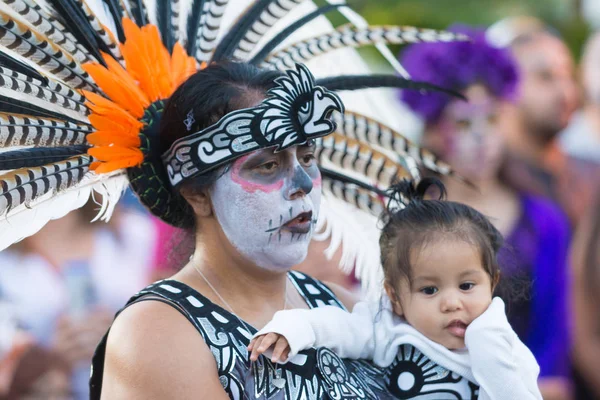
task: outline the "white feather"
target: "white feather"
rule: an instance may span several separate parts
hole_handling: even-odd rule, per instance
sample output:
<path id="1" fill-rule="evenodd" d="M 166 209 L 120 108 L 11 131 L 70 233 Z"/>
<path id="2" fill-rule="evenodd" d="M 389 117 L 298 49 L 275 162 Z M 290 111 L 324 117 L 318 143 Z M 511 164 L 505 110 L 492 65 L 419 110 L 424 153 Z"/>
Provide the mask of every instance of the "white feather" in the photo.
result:
<path id="1" fill-rule="evenodd" d="M 379 232 L 376 218 L 342 201 L 323 193 L 318 222 L 313 239 L 319 241 L 331 240 L 329 246 L 324 253 L 327 259 L 331 260 L 341 247 L 342 255 L 339 266 L 344 273 L 349 274 L 354 270 L 355 277 L 361 282 L 361 288 L 363 296 L 371 300 L 376 300 L 380 298 L 383 287 L 383 271 L 380 263 Z"/>
<path id="2" fill-rule="evenodd" d="M 123 169 L 109 174 L 99 175 L 89 172 L 78 185 L 57 194 L 50 192 L 28 204 L 17 207 L 0 220 L 0 251 L 14 243 L 37 232 L 50 220 L 59 219 L 68 213 L 85 205 L 94 192 L 102 195 L 99 214 L 94 220 L 100 219 L 104 221 L 109 220 L 117 202 L 129 183 Z"/>
<path id="3" fill-rule="evenodd" d="M 398 61 L 394 55 L 384 43 L 379 43 L 374 45 L 382 55 L 390 64 L 396 72 L 406 79 L 410 79 L 410 75 Z M 349 7 L 342 7 L 338 10 L 343 16 L 357 28 L 367 28 L 369 25 L 365 18 Z M 330 4 L 345 4 L 345 1 L 341 0 L 325 0 Z"/>

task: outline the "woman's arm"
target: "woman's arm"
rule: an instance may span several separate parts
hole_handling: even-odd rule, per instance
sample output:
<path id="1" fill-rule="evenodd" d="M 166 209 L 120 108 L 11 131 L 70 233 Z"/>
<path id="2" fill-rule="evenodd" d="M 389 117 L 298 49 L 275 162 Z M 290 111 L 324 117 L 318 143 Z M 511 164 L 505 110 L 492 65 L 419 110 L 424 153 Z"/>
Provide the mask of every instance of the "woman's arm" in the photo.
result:
<path id="1" fill-rule="evenodd" d="M 590 238 L 592 229 L 591 218 L 583 218 L 574 240 L 571 257 L 572 262 L 573 280 L 572 295 L 574 310 L 574 339 L 573 360 L 583 378 L 597 396 L 600 397 L 600 371 L 598 364 L 600 357 L 600 334 L 597 323 L 599 319 L 598 314 L 597 302 L 591 301 L 587 294 L 589 290 L 586 280 L 590 278 L 585 274 L 586 255 L 590 248 L 597 246 L 599 238 Z"/>
<path id="2" fill-rule="evenodd" d="M 143 301 L 129 307 L 121 313 L 112 326 L 107 342 L 102 390 L 102 399 L 142 399 L 146 400 L 171 398 L 183 399 L 208 398 L 218 400 L 229 399 L 219 382 L 215 360 L 199 333 L 188 320 L 172 307 L 157 301 Z"/>

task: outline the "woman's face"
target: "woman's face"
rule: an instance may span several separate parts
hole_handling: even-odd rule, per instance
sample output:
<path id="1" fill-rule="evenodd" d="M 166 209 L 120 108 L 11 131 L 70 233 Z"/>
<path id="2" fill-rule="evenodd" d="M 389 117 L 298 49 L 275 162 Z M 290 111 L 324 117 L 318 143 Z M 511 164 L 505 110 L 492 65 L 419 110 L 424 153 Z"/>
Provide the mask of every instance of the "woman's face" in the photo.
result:
<path id="1" fill-rule="evenodd" d="M 257 266 L 271 270 L 286 270 L 303 261 L 307 254 L 308 248 L 317 219 L 320 205 L 321 178 L 314 154 L 314 144 L 292 147 L 276 153 L 273 148 L 258 150 L 234 161 L 230 168 L 217 180 L 210 193 L 215 215 L 229 241 L 242 255 Z"/>
<path id="2" fill-rule="evenodd" d="M 470 86 L 465 92 L 468 102 L 457 100 L 450 102 L 443 112 L 439 122 L 425 133 L 425 146 L 436 152 L 456 170 L 459 174 L 473 181 L 478 181 L 493 178 L 497 173 L 501 163 L 504 150 L 504 142 L 499 123 L 501 119 L 505 104 L 491 96 L 483 86 Z"/>

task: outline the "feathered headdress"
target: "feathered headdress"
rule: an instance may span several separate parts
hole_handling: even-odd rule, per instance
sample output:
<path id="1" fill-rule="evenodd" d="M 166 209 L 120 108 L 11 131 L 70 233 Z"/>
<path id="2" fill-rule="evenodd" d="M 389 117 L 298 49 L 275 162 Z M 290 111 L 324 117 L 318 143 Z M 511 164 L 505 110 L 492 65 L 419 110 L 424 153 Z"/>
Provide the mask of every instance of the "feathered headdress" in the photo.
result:
<path id="1" fill-rule="evenodd" d="M 356 47 L 375 44 L 463 40 L 462 36 L 452 33 L 393 26 L 369 27 L 358 23 L 285 47 L 280 45 L 296 30 L 322 14 L 344 6 L 339 4 L 322 7 L 298 20 L 266 42 L 261 40 L 274 24 L 303 0 L 258 0 L 240 16 L 236 24 L 219 40 L 221 19 L 228 4 L 228 0 L 193 0 L 183 8 L 183 0 L 104 0 L 103 4 L 112 17 L 111 30 L 104 25 L 84 0 L 4 0 L 0 5 L 0 249 L 38 231 L 45 223 L 85 204 L 94 192 L 101 194 L 101 206 L 97 219 L 108 220 L 123 190 L 130 185 L 152 213 L 169 222 L 169 199 L 172 184 L 163 162 L 153 143 L 164 102 L 184 80 L 207 63 L 234 58 L 267 68 L 286 70 L 324 53 L 343 47 Z M 382 191 L 393 179 L 406 175 L 415 163 L 447 174 L 450 169 L 391 129 L 356 112 L 333 115 L 338 128 L 334 134 L 317 140 L 325 187 L 329 193 L 370 213 L 377 213 L 380 209 Z M 329 77 L 312 83 L 329 91 L 354 90 L 372 87 L 393 87 L 434 90 L 438 87 L 395 76 L 362 75 Z M 258 138 L 261 146 L 286 144 Z M 335 228 L 335 223 L 324 220 L 328 232 Z"/>

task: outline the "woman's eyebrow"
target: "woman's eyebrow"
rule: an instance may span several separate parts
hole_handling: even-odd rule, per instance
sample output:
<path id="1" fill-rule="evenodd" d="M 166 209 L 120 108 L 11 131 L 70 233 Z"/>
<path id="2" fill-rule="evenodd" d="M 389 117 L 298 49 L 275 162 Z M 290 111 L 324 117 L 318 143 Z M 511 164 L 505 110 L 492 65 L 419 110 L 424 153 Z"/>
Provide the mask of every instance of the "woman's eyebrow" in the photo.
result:
<path id="1" fill-rule="evenodd" d="M 315 145 L 314 141 L 310 143 L 306 143 L 298 146 L 298 150 L 314 150 L 316 147 L 316 143 Z"/>

